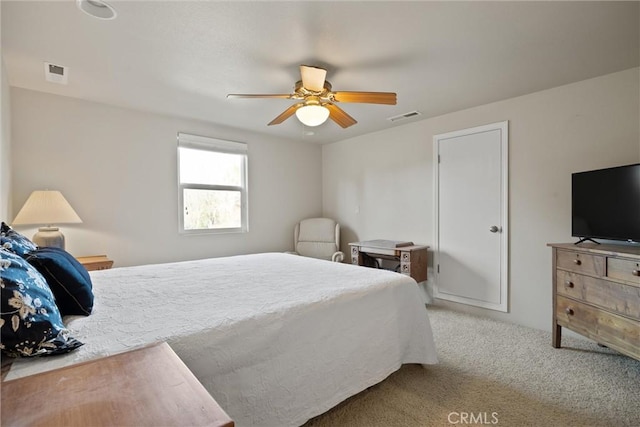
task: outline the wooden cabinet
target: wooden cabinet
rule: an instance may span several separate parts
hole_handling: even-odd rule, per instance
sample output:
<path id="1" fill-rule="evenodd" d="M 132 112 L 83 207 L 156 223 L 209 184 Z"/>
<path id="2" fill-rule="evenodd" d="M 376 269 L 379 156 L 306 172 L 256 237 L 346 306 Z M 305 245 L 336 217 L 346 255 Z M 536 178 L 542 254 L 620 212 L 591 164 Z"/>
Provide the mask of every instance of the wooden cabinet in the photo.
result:
<path id="1" fill-rule="evenodd" d="M 60 426 L 189 426 L 233 427 L 234 423 L 191 372 L 165 342 L 139 349 L 13 380 L 2 382 L 2 425 Z"/>
<path id="2" fill-rule="evenodd" d="M 96 255 L 98 256 L 93 256 L 75 257 L 88 271 L 97 270 L 110 269 L 113 264 L 113 260 L 109 259 L 106 255 Z"/>
<path id="3" fill-rule="evenodd" d="M 581 244 L 549 244 L 553 249 L 553 332 L 552 345 L 558 349 L 561 345 L 561 336 L 563 326 L 640 361 L 640 247 L 636 246 Z"/>

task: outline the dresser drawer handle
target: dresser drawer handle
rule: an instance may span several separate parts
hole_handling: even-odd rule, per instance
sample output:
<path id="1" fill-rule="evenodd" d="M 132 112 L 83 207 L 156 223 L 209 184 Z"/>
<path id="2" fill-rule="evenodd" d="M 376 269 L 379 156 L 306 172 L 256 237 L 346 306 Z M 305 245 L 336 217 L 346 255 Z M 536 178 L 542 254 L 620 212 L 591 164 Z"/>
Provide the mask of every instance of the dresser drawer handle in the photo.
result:
<path id="1" fill-rule="evenodd" d="M 632 275 L 638 277 L 640 277 L 640 270 L 636 269 L 632 271 Z"/>
<path id="2" fill-rule="evenodd" d="M 577 266 L 581 265 L 582 261 L 581 263 L 581 260 L 577 259 L 574 259 L 574 264 L 579 265 Z"/>
<path id="3" fill-rule="evenodd" d="M 565 284 L 568 288 L 572 288 L 574 287 L 574 283 L 570 281 L 566 281 Z"/>
<path id="4" fill-rule="evenodd" d="M 568 307 L 565 309 L 565 313 L 570 316 L 574 314 L 574 310 L 572 308 Z"/>

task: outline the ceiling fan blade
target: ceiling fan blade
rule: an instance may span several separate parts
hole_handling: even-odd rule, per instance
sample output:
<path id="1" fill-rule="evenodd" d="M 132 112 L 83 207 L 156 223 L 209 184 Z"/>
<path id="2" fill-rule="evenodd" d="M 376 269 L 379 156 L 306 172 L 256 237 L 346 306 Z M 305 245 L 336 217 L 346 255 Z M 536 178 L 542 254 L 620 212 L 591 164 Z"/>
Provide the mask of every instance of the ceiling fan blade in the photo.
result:
<path id="1" fill-rule="evenodd" d="M 329 117 L 335 122 L 343 128 L 346 128 L 353 125 L 357 123 L 357 121 L 343 110 L 337 106 L 333 104 L 324 104 L 325 107 L 329 109 L 330 115 Z"/>
<path id="2" fill-rule="evenodd" d="M 279 124 L 293 115 L 298 108 L 303 105 L 302 103 L 298 103 L 291 106 L 278 116 L 269 123 L 267 124 L 270 126 Z"/>
<path id="3" fill-rule="evenodd" d="M 229 94 L 228 93 L 227 98 L 274 98 L 291 99 L 292 95 L 290 94 Z"/>
<path id="4" fill-rule="evenodd" d="M 368 103 L 379 104 L 396 105 L 397 101 L 397 97 L 396 93 L 388 92 L 334 92 L 334 97 L 335 101 L 349 103 Z"/>
<path id="5" fill-rule="evenodd" d="M 327 71 L 324 69 L 317 67 L 302 65 L 301 64 L 300 69 L 303 87 L 310 91 L 319 92 L 323 90 Z"/>

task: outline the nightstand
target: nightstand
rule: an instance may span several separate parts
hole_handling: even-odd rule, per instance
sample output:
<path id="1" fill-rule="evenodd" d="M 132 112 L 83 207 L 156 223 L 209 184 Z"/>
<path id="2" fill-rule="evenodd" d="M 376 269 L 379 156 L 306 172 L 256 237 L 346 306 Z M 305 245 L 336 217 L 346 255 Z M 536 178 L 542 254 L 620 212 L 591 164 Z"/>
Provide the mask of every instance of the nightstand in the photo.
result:
<path id="1" fill-rule="evenodd" d="M 234 423 L 186 366 L 165 342 L 13 380 L 2 382 L 2 410 L 1 419 L 2 425 L 23 425 L 106 426 L 194 426 L 233 427 Z"/>
<path id="2" fill-rule="evenodd" d="M 93 256 L 75 257 L 88 271 L 110 269 L 113 264 L 113 260 L 109 259 L 106 255 L 96 255 L 98 256 Z"/>

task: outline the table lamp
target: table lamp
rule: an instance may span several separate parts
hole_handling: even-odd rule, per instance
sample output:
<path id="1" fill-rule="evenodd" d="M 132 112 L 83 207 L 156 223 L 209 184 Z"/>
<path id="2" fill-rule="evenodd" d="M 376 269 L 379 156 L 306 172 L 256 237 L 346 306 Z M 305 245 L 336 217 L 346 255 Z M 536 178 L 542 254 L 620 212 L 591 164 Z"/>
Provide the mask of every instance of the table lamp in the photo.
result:
<path id="1" fill-rule="evenodd" d="M 18 213 L 13 221 L 12 225 L 37 225 L 42 224 L 47 226 L 40 227 L 38 232 L 33 236 L 33 241 L 37 246 L 65 248 L 65 240 L 64 235 L 60 232 L 58 227 L 54 227 L 53 224 L 72 223 L 83 223 L 80 218 L 64 197 L 59 191 L 41 190 L 32 192 L 22 208 Z"/>

